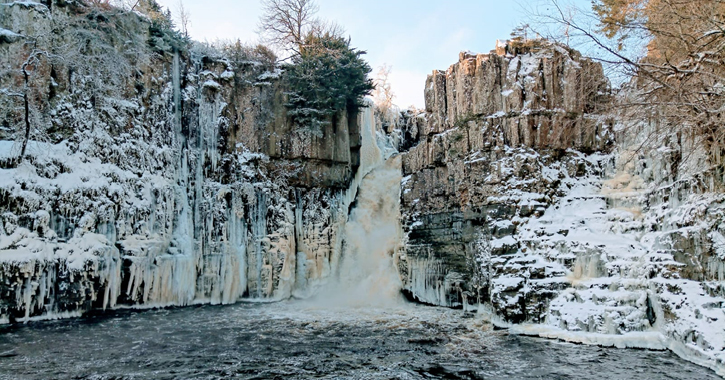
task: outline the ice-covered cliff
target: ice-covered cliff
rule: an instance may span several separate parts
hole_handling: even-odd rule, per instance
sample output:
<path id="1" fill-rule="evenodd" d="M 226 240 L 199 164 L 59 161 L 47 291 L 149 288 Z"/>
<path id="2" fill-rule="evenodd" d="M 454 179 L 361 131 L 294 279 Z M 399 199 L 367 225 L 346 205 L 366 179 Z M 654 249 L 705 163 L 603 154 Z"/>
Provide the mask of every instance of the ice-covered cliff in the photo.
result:
<path id="1" fill-rule="evenodd" d="M 706 366 L 725 372 L 725 209 L 722 172 L 699 169 L 705 161 L 694 146 L 658 133 L 656 120 L 623 127 L 606 110 L 613 96 L 600 65 L 565 47 L 539 40 L 504 42 L 489 54 L 463 53 L 447 71 L 434 71 L 425 84 L 426 110 L 403 112 L 396 126 L 371 108 L 337 113 L 318 135 L 290 125 L 284 105 L 285 90 L 278 69 L 265 49 L 230 45 L 221 50 L 186 41 L 140 15 L 88 7 L 76 1 L 15 2 L 0 4 L 0 271 L 0 323 L 77 315 L 95 309 L 279 300 L 311 297 L 330 284 L 320 298 L 355 305 L 397 303 L 399 287 L 410 300 L 485 312 L 494 322 L 518 332 L 599 344 L 669 349 Z M 691 160 L 682 166 L 683 150 Z"/>
<path id="2" fill-rule="evenodd" d="M 364 144 L 375 144 L 372 111 L 342 112 L 332 117 L 319 137 L 288 123 L 279 71 L 263 49 L 232 46 L 223 51 L 183 41 L 140 15 L 84 6 L 78 2 L 55 1 L 43 3 L 17 2 L 0 4 L 0 25 L 18 37 L 0 40 L 0 64 L 8 68 L 0 79 L 2 124 L 0 142 L 0 322 L 81 314 L 92 309 L 236 302 L 241 299 L 273 300 L 308 296 L 332 277 L 340 260 L 344 228 L 357 188 L 367 171 Z"/>
<path id="3" fill-rule="evenodd" d="M 489 54 L 461 54 L 459 62 L 445 72 L 435 71 L 426 82 L 426 108 L 424 114 L 405 113 L 401 119 L 404 179 L 401 207 L 407 243 L 399 265 L 405 291 L 411 299 L 430 304 L 476 309 L 489 315 L 496 324 L 512 327 L 515 331 L 588 343 L 673 350 L 687 358 L 725 372 L 725 284 L 723 274 L 722 175 L 711 171 L 699 173 L 697 160 L 674 177 L 668 176 L 682 147 L 653 131 L 655 123 L 627 127 L 614 138 L 619 127 L 606 110 L 611 97 L 601 66 L 560 45 L 534 40 L 503 43 Z M 651 149 L 643 148 L 642 141 L 653 137 L 663 140 Z"/>
<path id="4" fill-rule="evenodd" d="M 489 235 L 500 237 L 509 236 L 515 230 L 517 217 L 529 217 L 560 195 L 561 174 L 575 176 L 584 172 L 585 161 L 567 151 L 570 147 L 590 152 L 603 150 L 609 144 L 610 123 L 594 112 L 606 102 L 609 96 L 607 82 L 600 66 L 561 46 L 538 42 L 525 46 L 505 46 L 502 51 L 476 55 L 462 53 L 459 61 L 446 72 L 436 71 L 426 81 L 426 111 L 424 115 L 407 115 L 403 123 L 403 148 L 411 147 L 403 156 L 403 218 L 408 228 L 408 259 L 402 268 L 411 296 L 424 302 L 452 306 L 476 303 L 486 290 L 474 261 L 476 252 Z"/>

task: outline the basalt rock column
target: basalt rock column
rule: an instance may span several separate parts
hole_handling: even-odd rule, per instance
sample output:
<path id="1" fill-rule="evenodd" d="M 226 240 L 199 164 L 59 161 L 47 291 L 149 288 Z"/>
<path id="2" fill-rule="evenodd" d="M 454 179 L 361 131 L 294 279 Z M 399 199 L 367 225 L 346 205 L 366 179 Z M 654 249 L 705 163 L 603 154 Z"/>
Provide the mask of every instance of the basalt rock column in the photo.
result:
<path id="1" fill-rule="evenodd" d="M 508 245 L 505 238 L 515 232 L 517 218 L 531 216 L 557 196 L 558 177 L 541 170 L 549 163 L 561 161 L 562 168 L 576 177 L 579 163 L 564 157 L 567 148 L 590 152 L 607 149 L 609 124 L 595 113 L 609 100 L 608 83 L 600 65 L 584 58 L 576 51 L 540 40 L 507 42 L 488 54 L 461 53 L 458 62 L 445 71 L 434 71 L 427 79 L 425 89 L 426 115 L 409 117 L 405 121 L 403 147 L 413 146 L 403 154 L 403 188 L 401 208 L 408 241 L 405 258 L 400 263 L 406 291 L 410 297 L 424 303 L 456 307 L 466 307 L 488 299 L 490 273 L 476 261 L 477 252 L 489 249 L 491 238 L 502 239 L 500 246 L 493 247 L 493 255 L 505 254 L 518 248 L 514 244 Z"/>

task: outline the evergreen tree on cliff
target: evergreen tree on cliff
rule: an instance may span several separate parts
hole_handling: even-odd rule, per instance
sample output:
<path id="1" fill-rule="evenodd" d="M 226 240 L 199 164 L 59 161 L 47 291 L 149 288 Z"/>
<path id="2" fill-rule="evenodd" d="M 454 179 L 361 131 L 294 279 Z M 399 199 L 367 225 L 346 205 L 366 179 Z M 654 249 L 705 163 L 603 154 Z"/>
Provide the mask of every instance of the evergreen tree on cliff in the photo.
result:
<path id="1" fill-rule="evenodd" d="M 350 39 L 342 37 L 343 31 L 337 24 L 324 22 L 315 17 L 318 7 L 313 0 L 262 0 L 264 12 L 260 24 L 260 32 L 264 35 L 267 42 L 288 52 L 290 61 L 282 65 L 287 89 L 287 99 L 288 117 L 301 129 L 321 137 L 322 126 L 335 121 L 335 116 L 341 111 L 355 111 L 364 105 L 363 99 L 374 89 L 373 81 L 367 75 L 373 70 L 362 57 L 365 53 L 350 46 Z"/>

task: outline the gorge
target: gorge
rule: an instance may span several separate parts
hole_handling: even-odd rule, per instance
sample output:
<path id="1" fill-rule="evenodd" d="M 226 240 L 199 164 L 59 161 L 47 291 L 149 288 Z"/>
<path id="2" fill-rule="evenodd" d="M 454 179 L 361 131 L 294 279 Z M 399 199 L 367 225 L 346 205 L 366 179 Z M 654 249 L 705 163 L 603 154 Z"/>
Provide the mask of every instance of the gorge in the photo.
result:
<path id="1" fill-rule="evenodd" d="M 409 302 L 464 310 L 461 315 L 518 334 L 612 347 L 667 350 L 725 376 L 725 258 L 723 174 L 715 170 L 701 171 L 705 157 L 685 141 L 665 139 L 654 149 L 641 149 L 641 142 L 657 133 L 655 120 L 625 126 L 607 111 L 615 96 L 600 64 L 568 47 L 538 39 L 501 42 L 488 54 L 463 53 L 447 71 L 433 71 L 425 84 L 425 110 L 384 110 L 373 105 L 332 114 L 318 134 L 296 127 L 287 114 L 281 70 L 262 48 L 220 48 L 177 40 L 135 13 L 89 9 L 80 2 L 56 0 L 42 3 L 21 1 L 0 4 L 0 59 L 4 68 L 23 64 L 24 76 L 0 76 L 2 127 L 0 131 L 0 323 L 7 325 L 80 316 L 121 309 L 149 309 L 207 304 L 302 302 L 352 309 L 396 307 Z M 672 177 L 670 169 L 683 150 L 691 154 L 691 163 Z M 13 127 L 31 119 L 35 125 L 23 143 Z M 271 313 L 246 305 L 233 306 L 235 313 Z M 16 105 L 22 95 L 34 108 L 23 113 Z M 412 315 L 428 313 L 419 305 Z M 32 47 L 23 41 L 33 35 Z"/>

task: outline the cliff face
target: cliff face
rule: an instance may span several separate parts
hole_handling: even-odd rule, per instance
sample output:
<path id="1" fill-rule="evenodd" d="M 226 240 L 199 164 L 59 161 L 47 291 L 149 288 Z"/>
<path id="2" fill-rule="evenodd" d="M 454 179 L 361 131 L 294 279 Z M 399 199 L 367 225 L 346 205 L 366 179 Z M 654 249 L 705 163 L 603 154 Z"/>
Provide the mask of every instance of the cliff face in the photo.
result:
<path id="1" fill-rule="evenodd" d="M 405 111 L 396 126 L 370 109 L 336 114 L 317 136 L 288 123 L 280 74 L 264 50 L 231 46 L 222 51 L 202 45 L 191 45 L 153 22 L 133 14 L 94 10 L 73 1 L 0 3 L 0 251 L 0 323 L 76 315 L 94 309 L 236 302 L 241 299 L 272 300 L 310 296 L 334 277 L 345 250 L 375 253 L 374 264 L 350 256 L 343 266 L 349 275 L 336 289 L 343 299 L 362 285 L 368 297 L 381 278 L 395 291 L 399 283 L 387 264 L 395 260 L 405 294 L 413 300 L 441 306 L 486 309 L 495 322 L 521 332 L 590 343 L 668 349 L 723 372 L 725 356 L 725 234 L 722 172 L 698 170 L 704 159 L 680 166 L 683 156 L 706 157 L 693 148 L 685 154 L 684 139 L 658 135 L 655 121 L 629 127 L 614 140 L 615 124 L 603 114 L 611 98 L 601 66 L 564 47 L 539 41 L 513 41 L 485 55 L 464 54 L 447 72 L 436 71 L 426 80 L 426 112 Z M 404 244 L 397 244 L 396 192 L 386 186 L 398 182 L 398 164 L 402 169 L 400 205 Z M 368 173 L 362 209 L 347 223 L 359 186 Z M 640 149 L 654 135 L 656 149 Z M 394 143 L 404 153 L 382 165 L 395 152 Z M 369 272 L 384 272 L 384 277 L 368 277 Z"/>
<path id="2" fill-rule="evenodd" d="M 563 47 L 536 42 L 527 47 L 523 44 L 502 46 L 499 51 L 475 56 L 462 52 L 459 62 L 445 72 L 437 71 L 428 77 L 425 91 L 426 115 L 408 116 L 404 122 L 405 147 L 414 146 L 403 156 L 404 185 L 402 206 L 404 223 L 408 230 L 408 256 L 401 266 L 410 296 L 424 302 L 449 306 L 477 304 L 480 298 L 488 299 L 487 281 L 476 265 L 476 253 L 491 235 L 502 239 L 514 233 L 519 220 L 541 212 L 543 208 L 562 193 L 562 179 L 583 174 L 590 165 L 584 158 L 564 151 L 571 148 L 590 152 L 604 150 L 609 142 L 609 124 L 595 113 L 608 100 L 607 83 L 600 66 Z M 506 253 L 512 247 L 501 246 L 500 253 Z"/>
<path id="3" fill-rule="evenodd" d="M 354 177 L 360 163 L 360 115 L 343 112 L 335 116 L 320 137 L 308 134 L 287 122 L 280 74 L 261 51 L 243 48 L 222 53 L 202 46 L 190 47 L 138 15 L 89 9 L 75 2 L 54 1 L 46 4 L 18 2 L 0 5 L 2 33 L 12 37 L 0 40 L 0 62 L 5 69 L 0 84 L 6 94 L 0 103 L 3 125 L 0 141 L 0 321 L 78 314 L 96 307 L 184 305 L 198 302 L 229 303 L 243 298 L 276 299 L 309 295 L 333 273 L 340 255 L 341 234 L 354 193 Z M 29 112 L 23 111 L 26 98 Z"/>
<path id="4" fill-rule="evenodd" d="M 486 310 L 495 322 L 519 332 L 588 343 L 662 349 L 670 349 L 691 360 L 723 372 L 725 282 L 723 262 L 721 173 L 701 170 L 704 155 L 683 139 L 658 134 L 656 119 L 633 126 L 617 124 L 618 135 L 614 146 L 615 124 L 603 115 L 609 98 L 607 83 L 600 66 L 556 45 L 531 41 L 501 45 L 489 55 L 461 54 L 460 61 L 444 73 L 438 71 L 429 76 L 426 87 L 426 111 L 422 114 L 405 113 L 401 120 L 404 175 L 401 208 L 407 245 L 398 266 L 409 298 L 430 304 Z M 692 157 L 689 167 L 680 165 L 683 156 Z M 654 149 L 641 149 L 645 140 L 649 140 Z"/>
<path id="5" fill-rule="evenodd" d="M 491 130 L 484 140 L 493 142 L 498 139 L 507 146 L 524 146 L 537 149 L 563 149 L 574 148 L 581 151 L 597 151 L 603 149 L 608 140 L 602 138 L 604 125 L 599 120 L 591 118 L 607 103 L 609 97 L 608 82 L 603 73 L 601 65 L 582 58 L 578 52 L 556 45 L 550 45 L 536 40 L 525 43 L 511 43 L 487 54 L 477 54 L 461 53 L 458 62 L 445 71 L 435 71 L 426 80 L 425 97 L 427 120 L 422 129 L 422 136 L 430 137 L 475 122 L 478 128 Z"/>

